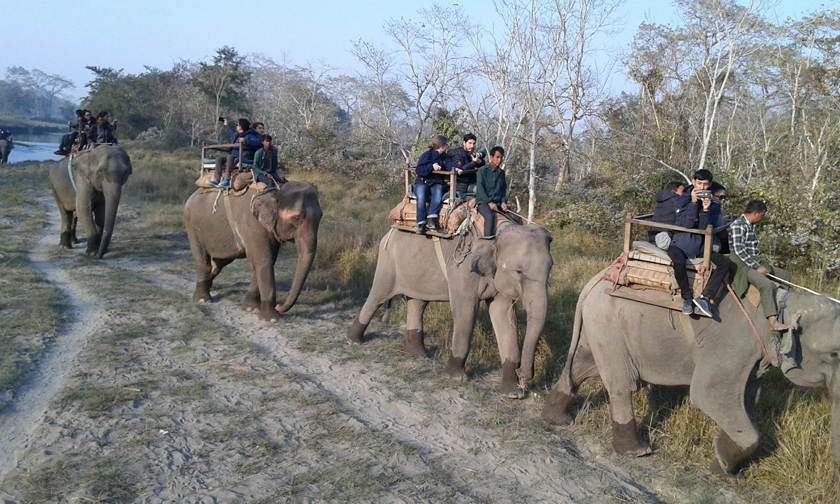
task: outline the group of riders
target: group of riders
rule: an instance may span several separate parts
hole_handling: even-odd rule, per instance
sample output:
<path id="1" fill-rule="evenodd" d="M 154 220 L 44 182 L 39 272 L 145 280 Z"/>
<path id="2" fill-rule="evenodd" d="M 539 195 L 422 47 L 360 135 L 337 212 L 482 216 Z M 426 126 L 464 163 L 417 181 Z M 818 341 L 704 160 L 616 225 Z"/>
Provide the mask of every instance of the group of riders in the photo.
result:
<path id="1" fill-rule="evenodd" d="M 117 145 L 118 141 L 115 134 L 117 125 L 115 121 L 111 124 L 108 112 L 102 111 L 94 118 L 90 110 L 77 109 L 75 112 L 76 122 L 68 121 L 68 133 L 62 136 L 56 155 L 67 156 L 85 149 L 93 148 L 100 145 Z"/>
<path id="2" fill-rule="evenodd" d="M 270 187 L 278 187 L 285 183 L 286 179 L 281 173 L 278 165 L 277 150 L 272 144 L 272 136 L 265 134 L 265 127 L 263 123 L 257 122 L 252 125 L 248 119 L 242 118 L 238 119 L 235 127 L 229 124 L 227 119 L 219 118 L 226 128 L 232 144 L 236 144 L 227 155 L 216 157 L 215 164 L 214 178 L 209 184 L 215 187 L 226 189 L 230 187 L 232 174 L 240 157 L 241 148 L 241 169 L 250 166 L 254 173 L 254 180 L 265 184 Z"/>
<path id="3" fill-rule="evenodd" d="M 476 151 L 476 136 L 470 133 L 463 137 L 463 147 L 449 150 L 447 137 L 439 135 L 434 137 L 426 152 L 422 154 L 415 169 L 416 173 L 414 188 L 416 199 L 416 233 L 422 235 L 429 231 L 439 231 L 437 220 L 441 211 L 443 198 L 449 175 L 442 172 L 457 173 L 456 191 L 463 198 L 475 196 L 477 209 L 484 219 L 484 230 L 483 239 L 495 239 L 496 212 L 508 212 L 507 199 L 507 186 L 505 173 L 501 168 L 505 151 L 500 145 L 490 149 L 488 165 L 486 151 Z M 426 207 L 428 201 L 429 206 L 428 213 Z"/>
<path id="4" fill-rule="evenodd" d="M 704 316 L 713 317 L 712 301 L 727 278 L 733 272 L 731 285 L 736 295 L 743 298 L 751 284 L 759 290 L 763 312 L 772 331 L 782 332 L 788 330 L 788 326 L 777 320 L 778 308 L 775 297 L 775 286 L 769 277 L 775 277 L 786 282 L 791 280 L 790 273 L 781 268 L 772 266 L 760 250 L 755 227 L 766 216 L 767 205 L 759 200 L 748 201 L 743 213 L 725 229 L 720 230 L 714 235 L 710 261 L 715 267 L 700 295 L 695 297 L 686 272 L 686 264 L 689 259 L 704 257 L 704 235 L 653 227 L 649 232 L 649 240 L 661 249 L 666 251 L 672 262 L 674 274 L 683 300 L 683 314 L 693 314 L 695 305 Z M 701 169 L 694 173 L 692 182 L 687 188 L 681 182 L 671 182 L 661 191 L 656 194 L 653 221 L 685 228 L 704 230 L 709 224 L 718 229 L 728 224 L 723 212 L 723 207 L 727 198 L 725 187 L 713 181 L 713 175 L 709 170 Z"/>

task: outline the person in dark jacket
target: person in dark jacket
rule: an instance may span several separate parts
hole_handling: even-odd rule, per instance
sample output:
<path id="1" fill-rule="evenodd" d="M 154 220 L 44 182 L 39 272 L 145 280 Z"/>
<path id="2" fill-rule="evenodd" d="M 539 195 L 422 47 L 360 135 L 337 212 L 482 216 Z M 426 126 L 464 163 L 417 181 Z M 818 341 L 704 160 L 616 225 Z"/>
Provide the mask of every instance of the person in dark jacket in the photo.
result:
<path id="1" fill-rule="evenodd" d="M 725 226 L 728 222 L 724 215 L 724 207 L 727 196 L 726 188 L 721 184 L 717 182 L 713 182 L 710 189 L 712 196 L 712 211 L 718 216 L 712 224 L 715 229 Z M 728 228 L 717 232 L 714 236 L 713 247 L 713 251 L 723 254 L 730 254 Z"/>
<path id="2" fill-rule="evenodd" d="M 655 196 L 655 207 L 652 221 L 660 223 L 674 225 L 676 218 L 674 203 L 675 198 L 682 195 L 685 186 L 680 182 L 675 181 L 667 184 L 663 190 L 658 192 Z M 649 241 L 654 242 L 661 250 L 668 250 L 673 233 L 673 231 L 654 227 L 648 230 Z"/>
<path id="3" fill-rule="evenodd" d="M 216 158 L 216 163 L 214 177 L 210 184 L 216 187 L 227 188 L 230 186 L 230 177 L 239 157 L 239 149 L 242 148 L 242 163 L 252 165 L 255 152 L 262 147 L 262 142 L 261 138 L 251 127 L 250 121 L 241 117 L 238 121 L 235 130 L 228 122 L 225 118 L 224 123 L 233 144 L 239 143 L 239 147 L 232 148 L 229 154 L 225 156 L 220 156 Z M 224 178 L 219 182 L 222 175 L 223 163 L 226 168 Z"/>
<path id="4" fill-rule="evenodd" d="M 416 176 L 414 188 L 416 199 L 416 210 L 417 234 L 425 234 L 426 229 L 437 232 L 438 228 L 435 221 L 438 217 L 442 204 L 442 198 L 446 186 L 445 181 L 440 175 L 431 173 L 435 171 L 449 171 L 454 167 L 447 153 L 448 147 L 448 138 L 438 135 L 433 138 L 428 150 L 422 154 L 416 167 Z M 426 204 L 429 200 L 429 212 L 426 214 Z"/>
<path id="5" fill-rule="evenodd" d="M 109 114 L 105 111 L 101 111 L 98 115 L 95 123 L 91 127 L 89 133 L 88 142 L 96 146 L 96 144 L 106 144 L 115 145 L 118 143 L 112 126 L 109 121 Z"/>
<path id="6" fill-rule="evenodd" d="M 483 239 L 495 239 L 496 223 L 496 211 L 507 212 L 507 187 L 505 173 L 500 167 L 504 156 L 504 148 L 497 146 L 490 150 L 490 164 L 480 168 L 477 174 L 476 195 L 476 203 L 479 213 L 484 217 L 484 234 Z"/>
<path id="7" fill-rule="evenodd" d="M 464 147 L 454 149 L 448 152 L 451 159 L 455 166 L 454 168 L 458 175 L 456 184 L 456 191 L 462 193 L 474 193 L 476 185 L 477 173 L 466 173 L 462 175 L 462 171 L 477 169 L 485 165 L 485 156 L 481 153 L 475 153 L 476 137 L 474 134 L 470 133 L 463 137 L 464 143 Z"/>
<path id="8" fill-rule="evenodd" d="M 58 149 L 55 154 L 64 156 L 70 154 L 72 146 L 78 134 L 79 130 L 83 128 L 84 114 L 84 110 L 78 108 L 75 112 L 76 124 L 74 124 L 70 121 L 68 121 L 68 133 L 62 136 Z"/>
<path id="9" fill-rule="evenodd" d="M 268 186 L 278 187 L 287 181 L 279 170 L 277 156 L 277 151 L 272 145 L 272 137 L 269 135 L 263 135 L 263 148 L 258 150 L 254 157 L 253 169 L 256 181 L 265 183 Z"/>
<path id="10" fill-rule="evenodd" d="M 692 304 L 696 305 L 705 316 L 712 317 L 712 308 L 710 302 L 729 273 L 730 260 L 718 252 L 711 252 L 710 260 L 716 267 L 703 292 L 699 297 L 693 299 L 693 292 L 688 280 L 686 269 L 686 261 L 691 258 L 702 257 L 704 248 L 704 235 L 682 232 L 675 232 L 667 252 L 673 263 L 674 275 L 679 286 L 684 303 L 682 313 L 690 315 L 694 312 Z M 683 194 L 675 199 L 676 226 L 694 229 L 704 229 L 710 224 L 714 223 L 718 216 L 714 214 L 709 189 L 712 183 L 712 173 L 702 168 L 694 174 L 692 185 L 686 188 Z"/>

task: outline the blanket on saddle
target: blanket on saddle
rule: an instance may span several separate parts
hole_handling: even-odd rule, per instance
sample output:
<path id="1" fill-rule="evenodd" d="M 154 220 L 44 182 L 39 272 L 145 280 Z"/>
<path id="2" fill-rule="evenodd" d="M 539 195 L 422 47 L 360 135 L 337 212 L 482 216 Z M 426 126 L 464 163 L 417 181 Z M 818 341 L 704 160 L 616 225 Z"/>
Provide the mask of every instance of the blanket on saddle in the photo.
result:
<path id="1" fill-rule="evenodd" d="M 228 193 L 234 196 L 239 196 L 245 193 L 250 188 L 260 191 L 266 188 L 266 184 L 261 182 L 253 183 L 253 174 L 250 172 L 241 172 L 234 170 L 231 177 L 232 182 Z M 200 188 L 211 190 L 221 190 L 209 184 L 214 177 L 214 174 L 211 172 L 201 176 L 196 180 L 195 185 Z"/>
<path id="2" fill-rule="evenodd" d="M 626 257 L 622 256 L 605 272 L 605 279 L 622 286 L 626 286 L 636 289 L 649 289 L 661 291 L 674 295 L 680 291 L 673 273 L 673 268 L 671 260 L 666 252 L 646 241 L 634 241 L 629 252 Z M 687 270 L 688 278 L 695 292 L 701 292 L 714 267 L 712 263 L 707 271 L 703 270 L 703 262 L 702 258 L 687 260 Z"/>
<path id="3" fill-rule="evenodd" d="M 464 221 L 469 217 L 479 230 L 483 230 L 484 219 L 477 210 L 474 198 L 467 200 L 456 200 L 453 208 L 447 200 L 442 206 L 438 222 L 441 228 L 452 234 L 456 232 Z M 407 196 L 390 211 L 388 218 L 398 225 L 416 227 L 416 199 Z M 508 213 L 497 212 L 497 228 L 504 223 L 523 224 L 520 218 Z"/>

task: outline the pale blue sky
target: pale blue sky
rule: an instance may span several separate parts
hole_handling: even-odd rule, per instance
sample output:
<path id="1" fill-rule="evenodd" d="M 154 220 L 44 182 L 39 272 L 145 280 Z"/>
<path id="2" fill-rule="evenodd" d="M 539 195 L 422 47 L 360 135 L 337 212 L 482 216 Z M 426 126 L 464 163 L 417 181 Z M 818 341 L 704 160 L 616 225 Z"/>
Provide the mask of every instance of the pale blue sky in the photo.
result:
<path id="1" fill-rule="evenodd" d="M 291 63 L 301 65 L 322 61 L 343 73 L 353 73 L 361 67 L 350 53 L 351 41 L 362 38 L 376 42 L 385 41 L 382 29 L 383 20 L 392 17 L 418 18 L 417 9 L 433 5 L 432 1 L 401 2 L 390 0 L 368 0 L 352 2 L 330 0 L 296 1 L 262 0 L 247 2 L 208 0 L 109 0 L 102 2 L 63 0 L 0 0 L 0 12 L 4 12 L 0 36 L 0 73 L 8 66 L 21 66 L 67 77 L 75 82 L 77 89 L 73 95 L 84 96 L 91 74 L 84 67 L 88 65 L 121 68 L 130 73 L 142 72 L 144 65 L 167 69 L 180 59 L 199 60 L 210 56 L 222 45 L 234 45 L 241 54 L 260 53 L 279 61 L 285 52 Z M 627 47 L 637 26 L 646 19 L 663 24 L 671 22 L 674 9 L 668 0 L 627 0 L 621 11 L 623 20 L 621 32 L 603 42 L 616 48 Z M 780 0 L 774 9 L 780 19 L 790 16 L 797 18 L 824 5 L 836 9 L 840 0 Z M 488 27 L 496 17 L 491 0 L 457 0 L 470 16 Z M 623 76 L 614 78 L 613 89 L 622 89 Z"/>

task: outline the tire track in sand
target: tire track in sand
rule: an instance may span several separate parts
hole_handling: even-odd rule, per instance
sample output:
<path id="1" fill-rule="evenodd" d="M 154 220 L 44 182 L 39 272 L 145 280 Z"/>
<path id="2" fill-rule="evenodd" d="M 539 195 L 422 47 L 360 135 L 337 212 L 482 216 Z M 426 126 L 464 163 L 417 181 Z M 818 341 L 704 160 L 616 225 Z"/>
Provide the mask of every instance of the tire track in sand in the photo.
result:
<path id="1" fill-rule="evenodd" d="M 71 369 L 75 358 L 84 346 L 88 337 L 103 327 L 107 323 L 105 309 L 100 298 L 89 293 L 75 280 L 65 258 L 50 258 L 50 250 L 54 249 L 60 233 L 60 220 L 50 199 L 44 198 L 37 202 L 47 207 L 46 219 L 47 225 L 29 255 L 31 265 L 39 271 L 47 283 L 59 291 L 68 306 L 63 315 L 66 322 L 59 325 L 57 334 L 47 347 L 31 371 L 26 381 L 16 392 L 12 405 L 0 414 L 0 462 L 0 482 L 17 466 L 21 455 L 29 447 L 31 435 L 40 424 L 51 421 L 46 415 L 50 400 L 62 386 Z M 76 248 L 82 254 L 84 249 Z"/>

